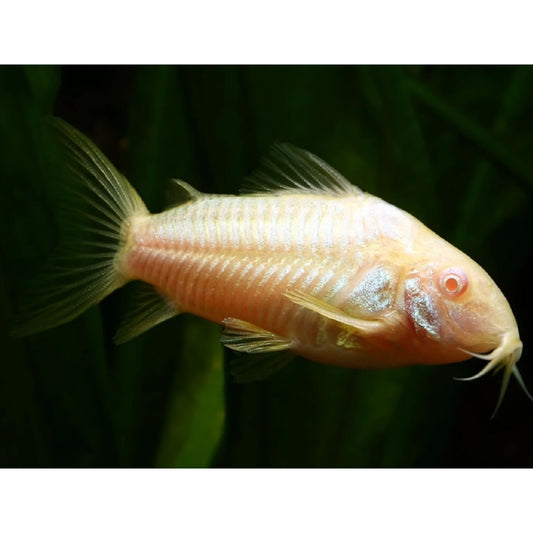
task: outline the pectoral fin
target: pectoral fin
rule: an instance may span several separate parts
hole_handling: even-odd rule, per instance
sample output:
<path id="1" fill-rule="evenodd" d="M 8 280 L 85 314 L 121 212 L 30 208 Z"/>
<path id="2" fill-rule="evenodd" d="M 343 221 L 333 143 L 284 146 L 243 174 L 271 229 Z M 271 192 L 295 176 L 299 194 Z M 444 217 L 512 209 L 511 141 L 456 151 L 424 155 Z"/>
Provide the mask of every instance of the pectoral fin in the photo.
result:
<path id="1" fill-rule="evenodd" d="M 294 354 L 283 351 L 291 348 L 293 342 L 245 321 L 233 318 L 228 318 L 223 321 L 225 328 L 220 341 L 230 349 L 248 353 L 237 355 L 230 363 L 231 372 L 236 382 L 241 383 L 263 379 L 273 374 L 288 364 L 295 358 Z"/>
<path id="2" fill-rule="evenodd" d="M 381 320 L 377 319 L 370 320 L 357 318 L 348 314 L 339 308 L 314 296 L 305 293 L 301 291 L 293 290 L 285 293 L 286 297 L 295 303 L 303 307 L 319 314 L 329 319 L 337 322 L 352 329 L 357 333 L 362 335 L 376 332 L 383 328 L 383 324 Z"/>

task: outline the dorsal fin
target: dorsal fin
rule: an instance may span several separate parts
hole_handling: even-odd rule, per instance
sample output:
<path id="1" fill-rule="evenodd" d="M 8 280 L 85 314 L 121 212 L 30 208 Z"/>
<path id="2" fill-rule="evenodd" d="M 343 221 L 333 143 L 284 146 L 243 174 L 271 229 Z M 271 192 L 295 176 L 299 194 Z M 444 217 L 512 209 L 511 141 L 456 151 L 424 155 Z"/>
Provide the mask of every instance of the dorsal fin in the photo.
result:
<path id="1" fill-rule="evenodd" d="M 168 208 L 176 206 L 201 197 L 203 194 L 187 183 L 181 180 L 175 179 L 170 179 L 168 185 L 166 199 L 166 203 Z"/>
<path id="2" fill-rule="evenodd" d="M 263 194 L 292 192 L 319 193 L 341 196 L 362 194 L 361 190 L 352 184 L 337 171 L 315 155 L 305 150 L 286 143 L 273 145 L 266 157 L 263 158 L 258 169 L 250 177 L 246 179 L 240 192 L 244 194 Z"/>

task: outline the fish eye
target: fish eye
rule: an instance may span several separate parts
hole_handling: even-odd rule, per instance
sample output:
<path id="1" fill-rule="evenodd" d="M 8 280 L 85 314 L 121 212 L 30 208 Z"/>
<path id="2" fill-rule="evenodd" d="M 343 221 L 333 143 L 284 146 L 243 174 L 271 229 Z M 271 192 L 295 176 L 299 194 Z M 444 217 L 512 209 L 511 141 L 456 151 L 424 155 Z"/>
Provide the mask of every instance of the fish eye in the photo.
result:
<path id="1" fill-rule="evenodd" d="M 461 269 L 455 268 L 451 268 L 444 271 L 440 276 L 440 287 L 443 294 L 453 297 L 457 297 L 464 293 L 468 285 L 468 279 L 465 273 Z"/>

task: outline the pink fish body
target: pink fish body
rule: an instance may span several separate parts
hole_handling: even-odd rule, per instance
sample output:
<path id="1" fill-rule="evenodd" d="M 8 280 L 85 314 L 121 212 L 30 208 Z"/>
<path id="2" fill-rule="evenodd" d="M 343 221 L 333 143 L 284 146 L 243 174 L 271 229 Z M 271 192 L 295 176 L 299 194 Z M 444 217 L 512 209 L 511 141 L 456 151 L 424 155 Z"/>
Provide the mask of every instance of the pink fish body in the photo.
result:
<path id="1" fill-rule="evenodd" d="M 464 360 L 471 356 L 449 348 L 440 354 L 440 343 L 430 347 L 433 330 L 440 329 L 439 318 L 431 323 L 429 314 L 423 324 L 417 324 L 407 312 L 410 305 L 398 290 L 408 270 L 416 262 L 415 253 L 421 254 L 420 260 L 427 264 L 427 254 L 420 252 L 431 243 L 434 248 L 449 247 L 414 218 L 378 198 L 354 190 L 353 194 L 341 197 L 320 192 L 261 196 L 203 196 L 158 215 L 142 216 L 132 222 L 125 253 L 121 256 L 120 269 L 126 278 L 146 281 L 175 304 L 177 310 L 194 314 L 221 324 L 230 319 L 238 319 L 272 334 L 298 354 L 323 363 L 349 367 L 388 367 L 416 363 L 431 364 Z M 315 299 L 335 308 L 338 320 L 310 307 Z M 246 349 L 245 335 L 233 347 Z M 306 295 L 314 300 L 308 305 L 298 300 Z M 267 335 L 268 347 L 273 349 L 272 338 Z M 416 335 L 427 324 L 425 335 Z M 352 327 L 352 319 L 361 321 Z M 480 349 L 476 344 L 468 349 Z M 415 251 L 417 242 L 421 250 Z"/>
<path id="2" fill-rule="evenodd" d="M 291 360 L 296 354 L 321 363 L 345 367 L 380 368 L 419 364 L 443 364 L 475 357 L 488 360 L 479 376 L 494 368 L 505 368 L 498 407 L 512 372 L 523 386 L 516 364 L 523 350 L 515 320 L 507 300 L 485 271 L 471 259 L 431 231 L 413 216 L 370 194 L 362 192 L 316 156 L 285 144 L 274 148 L 256 176 L 258 183 L 242 196 L 203 195 L 183 182 L 175 182 L 185 201 L 161 213 L 149 214 L 137 194 L 92 143 L 68 124 L 55 119 L 53 125 L 63 139 L 73 168 L 96 198 L 91 205 L 99 210 L 100 224 L 88 230 L 112 238 L 100 263 L 93 264 L 79 284 L 79 299 L 73 298 L 70 289 L 50 303 L 40 303 L 17 332 L 23 335 L 64 323 L 130 280 L 143 280 L 155 289 L 153 297 L 121 327 L 115 339 L 120 343 L 179 313 L 187 312 L 225 326 L 221 342 L 235 350 L 247 353 L 245 363 L 235 365 L 235 376 L 242 381 L 266 376 Z"/>

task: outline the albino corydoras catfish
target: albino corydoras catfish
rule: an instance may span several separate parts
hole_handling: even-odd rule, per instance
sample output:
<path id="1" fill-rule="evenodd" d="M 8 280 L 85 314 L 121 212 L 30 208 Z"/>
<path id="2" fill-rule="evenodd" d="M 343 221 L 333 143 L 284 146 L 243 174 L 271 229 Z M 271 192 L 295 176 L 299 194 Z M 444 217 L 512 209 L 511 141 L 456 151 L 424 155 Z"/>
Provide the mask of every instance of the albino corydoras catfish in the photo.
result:
<path id="1" fill-rule="evenodd" d="M 114 339 L 123 342 L 180 313 L 190 313 L 225 326 L 221 341 L 231 349 L 248 354 L 236 360 L 232 370 L 238 382 L 266 377 L 299 355 L 324 364 L 360 368 L 382 368 L 416 364 L 444 364 L 475 357 L 486 361 L 486 367 L 470 380 L 502 367 L 503 382 L 496 408 L 500 405 L 512 372 L 530 398 L 516 366 L 523 350 L 516 321 L 505 297 L 486 272 L 470 258 L 431 231 L 413 216 L 357 188 L 322 160 L 306 151 L 286 144 L 275 145 L 241 196 L 203 194 L 181 181 L 174 182 L 184 198 L 181 203 L 159 214 L 150 214 L 138 194 L 91 141 L 60 119 L 52 119 L 51 125 L 62 140 L 75 181 L 83 187 L 86 212 L 77 215 L 85 218 L 85 239 L 70 245 L 54 260 L 59 267 L 50 271 L 41 281 L 48 290 L 43 298 L 34 299 L 13 333 L 21 335 L 35 333 L 67 322 L 131 280 L 141 280 L 154 288 L 139 308 L 132 310 Z"/>

